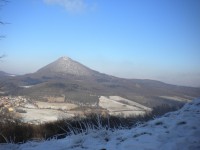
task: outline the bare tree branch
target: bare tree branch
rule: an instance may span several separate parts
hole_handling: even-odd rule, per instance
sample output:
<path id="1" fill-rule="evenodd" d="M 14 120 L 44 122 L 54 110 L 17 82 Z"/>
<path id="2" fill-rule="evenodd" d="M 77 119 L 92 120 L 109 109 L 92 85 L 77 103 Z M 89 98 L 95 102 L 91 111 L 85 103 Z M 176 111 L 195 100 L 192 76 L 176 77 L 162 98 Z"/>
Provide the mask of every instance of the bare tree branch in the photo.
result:
<path id="1" fill-rule="evenodd" d="M 0 3 L 1 5 L 7 3 L 9 1 L 7 0 L 0 0 Z M 0 25 L 3 25 L 8 24 L 0 20 Z M 0 35 L 0 41 L 3 37 L 4 38 L 6 37 L 4 35 Z M 0 55 L 0 60 L 6 56 L 4 55 Z"/>
<path id="2" fill-rule="evenodd" d="M 5 57 L 7 55 L 1 55 L 0 58 L 1 59 Z"/>
<path id="3" fill-rule="evenodd" d="M 4 5 L 10 1 L 7 0 L 0 0 L 0 7 L 4 6 Z"/>
<path id="4" fill-rule="evenodd" d="M 8 2 L 8 0 L 0 0 L 0 4 L 4 3 L 2 4 L 4 4 Z M 8 24 L 0 20 L 0 25 L 3 25 Z M 3 37 L 4 38 L 6 37 L 4 35 L 0 35 L 0 41 Z M 0 56 L 0 58 L 1 58 L 1 57 Z"/>
<path id="5" fill-rule="evenodd" d="M 6 3 L 10 1 L 7 0 L 0 0 L 0 2 Z"/>
<path id="6" fill-rule="evenodd" d="M 1 35 L 0 36 L 0 41 L 3 37 L 4 38 L 7 36 Z"/>

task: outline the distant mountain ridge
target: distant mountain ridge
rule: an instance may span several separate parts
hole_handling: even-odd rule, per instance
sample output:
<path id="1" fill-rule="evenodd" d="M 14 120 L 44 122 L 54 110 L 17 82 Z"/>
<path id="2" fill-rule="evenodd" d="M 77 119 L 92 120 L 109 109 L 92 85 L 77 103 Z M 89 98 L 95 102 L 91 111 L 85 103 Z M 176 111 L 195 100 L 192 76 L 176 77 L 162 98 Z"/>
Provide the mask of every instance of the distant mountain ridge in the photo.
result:
<path id="1" fill-rule="evenodd" d="M 0 85 L 2 88 L 4 93 L 8 95 L 22 95 L 30 97 L 33 99 L 42 100 L 46 100 L 46 97 L 65 97 L 65 101 L 68 101 L 76 103 L 89 104 L 87 103 L 93 104 L 98 103 L 100 96 L 119 96 L 136 102 L 149 107 L 153 107 L 157 105 L 168 104 L 182 103 L 197 97 L 200 97 L 200 88 L 186 87 L 167 84 L 162 82 L 153 80 L 133 79 L 126 79 L 120 78 L 105 74 L 99 72 L 91 69 L 72 59 L 67 57 L 61 57 L 55 61 L 45 66 L 34 73 L 13 77 L 8 77 L 0 78 Z M 28 87 L 30 88 L 23 88 Z"/>
<path id="2" fill-rule="evenodd" d="M 15 76 L 15 75 L 2 71 L 0 71 L 0 77 L 11 76 Z"/>

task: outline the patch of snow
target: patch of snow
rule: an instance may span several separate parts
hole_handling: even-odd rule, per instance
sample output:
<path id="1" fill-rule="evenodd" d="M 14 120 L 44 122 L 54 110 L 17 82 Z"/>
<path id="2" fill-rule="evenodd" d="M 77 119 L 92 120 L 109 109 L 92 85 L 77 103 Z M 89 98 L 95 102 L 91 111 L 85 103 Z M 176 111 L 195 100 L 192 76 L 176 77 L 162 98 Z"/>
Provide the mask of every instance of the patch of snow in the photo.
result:
<path id="1" fill-rule="evenodd" d="M 184 98 L 183 98 L 176 96 L 160 96 L 161 98 L 168 99 L 176 101 L 185 102 L 190 102 L 192 100 Z"/>
<path id="2" fill-rule="evenodd" d="M 104 150 L 102 149 L 111 150 L 134 150 L 132 149 L 141 150 L 153 150 L 157 149 L 168 150 L 199 150 L 200 148 L 200 99 L 196 99 L 190 103 L 188 103 L 181 109 L 177 111 L 168 113 L 161 117 L 140 125 L 131 129 L 116 129 L 114 132 L 108 129 L 92 130 L 92 129 L 77 135 L 72 134 L 63 139 L 53 139 L 49 141 L 37 142 L 28 142 L 20 145 L 18 144 L 1 144 L 0 149 L 7 150 L 15 149 L 16 150 L 41 150 L 45 149 L 52 150 L 79 150 L 83 149 L 90 150 Z"/>
<path id="3" fill-rule="evenodd" d="M 35 124 L 47 122 L 56 121 L 59 119 L 73 117 L 74 115 L 68 112 L 66 113 L 58 110 L 48 109 L 41 109 L 25 108 L 21 108 L 27 112 L 25 113 L 21 113 L 21 115 L 23 119 L 23 120 L 21 121 Z"/>
<path id="4" fill-rule="evenodd" d="M 61 57 L 62 60 L 70 60 L 70 58 L 66 56 Z"/>
<path id="5" fill-rule="evenodd" d="M 119 96 L 109 96 L 110 99 L 113 100 L 123 103 L 127 103 L 129 105 L 140 108 L 141 109 L 148 111 L 151 111 L 151 108 L 145 106 L 130 100 L 123 98 Z"/>
<path id="6" fill-rule="evenodd" d="M 30 88 L 34 85 L 30 85 L 26 86 L 21 86 L 19 87 L 26 88 Z"/>
<path id="7" fill-rule="evenodd" d="M 47 102 L 43 102 L 37 101 L 36 104 L 38 107 L 38 108 L 43 109 L 53 109 L 60 110 L 58 109 L 62 110 L 66 110 L 69 111 L 70 110 L 79 107 L 77 105 L 70 103 L 61 103 Z"/>
<path id="8" fill-rule="evenodd" d="M 36 109 L 37 108 L 34 104 L 28 103 L 27 103 L 23 106 L 26 108 L 32 109 Z"/>
<path id="9" fill-rule="evenodd" d="M 17 76 L 15 75 L 11 74 L 7 76 L 13 77 Z"/>
<path id="10" fill-rule="evenodd" d="M 151 109 L 135 102 L 128 100 L 118 96 L 112 96 L 108 97 L 102 96 L 99 99 L 99 106 L 103 108 L 108 110 L 110 115 L 122 115 L 126 116 L 135 115 L 143 115 L 147 112 L 152 110 Z"/>

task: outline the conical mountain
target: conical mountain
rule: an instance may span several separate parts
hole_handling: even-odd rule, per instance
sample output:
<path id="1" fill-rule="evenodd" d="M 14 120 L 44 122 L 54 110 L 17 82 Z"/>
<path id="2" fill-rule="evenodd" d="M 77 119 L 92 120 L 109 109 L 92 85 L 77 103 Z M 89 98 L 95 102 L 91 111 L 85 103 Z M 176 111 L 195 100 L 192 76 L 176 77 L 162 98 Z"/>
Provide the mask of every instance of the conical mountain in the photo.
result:
<path id="1" fill-rule="evenodd" d="M 68 57 L 62 57 L 57 60 L 40 69 L 35 73 L 40 74 L 47 76 L 45 75 L 65 75 L 69 74 L 77 76 L 92 76 L 92 75 L 97 73 L 98 72 L 94 71 L 87 67 L 83 65 L 76 61 L 75 61 Z"/>

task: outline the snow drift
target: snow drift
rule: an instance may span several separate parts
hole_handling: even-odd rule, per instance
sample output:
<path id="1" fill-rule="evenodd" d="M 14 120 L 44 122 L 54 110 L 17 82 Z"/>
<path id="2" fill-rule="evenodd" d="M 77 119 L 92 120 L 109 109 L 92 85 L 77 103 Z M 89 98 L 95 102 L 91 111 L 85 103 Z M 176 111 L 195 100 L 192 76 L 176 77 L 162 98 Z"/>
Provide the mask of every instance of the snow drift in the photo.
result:
<path id="1" fill-rule="evenodd" d="M 102 128 L 98 130 L 94 130 L 90 129 L 80 134 L 76 135 L 73 134 L 63 139 L 58 140 L 56 139 L 52 139 L 48 141 L 38 142 L 33 142 L 33 141 L 22 144 L 1 144 L 0 149 L 5 150 L 15 149 L 18 150 L 41 150 L 45 149 L 52 150 L 61 150 L 65 149 L 76 150 L 86 149 L 97 150 L 134 150 L 132 149 L 141 150 L 153 150 L 157 149 L 168 150 L 199 150 L 200 148 L 200 99 L 196 99 L 191 102 L 186 104 L 184 107 L 177 111 L 168 113 L 161 117 L 148 122 L 143 124 L 138 124 L 138 126 L 130 129 L 119 129 L 113 130 Z"/>

